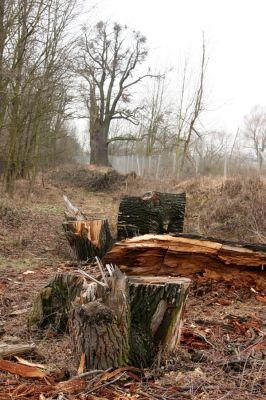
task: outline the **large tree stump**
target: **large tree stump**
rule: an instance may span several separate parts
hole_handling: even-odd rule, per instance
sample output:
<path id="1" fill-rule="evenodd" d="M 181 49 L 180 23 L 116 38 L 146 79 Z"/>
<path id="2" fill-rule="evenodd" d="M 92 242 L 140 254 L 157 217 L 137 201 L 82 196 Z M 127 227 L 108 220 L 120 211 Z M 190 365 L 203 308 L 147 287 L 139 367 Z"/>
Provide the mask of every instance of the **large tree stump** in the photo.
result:
<path id="1" fill-rule="evenodd" d="M 183 231 L 183 224 L 184 220 L 186 196 L 185 193 L 174 194 L 170 193 L 149 192 L 140 197 L 131 197 L 127 196 L 123 198 L 120 204 L 118 216 L 118 224 L 117 228 L 118 232 L 117 236 L 119 240 L 149 233 L 159 234 L 168 233 L 174 234 Z"/>
<path id="2" fill-rule="evenodd" d="M 67 238 L 72 250 L 75 257 L 80 260 L 87 260 L 92 259 L 96 256 L 102 258 L 108 250 L 112 247 L 113 241 L 109 227 L 108 220 L 104 219 L 98 219 L 94 220 L 84 220 L 70 221 L 63 223 L 63 227 L 65 231 Z"/>
<path id="3" fill-rule="evenodd" d="M 73 341 L 73 346 L 78 359 L 85 353 L 86 365 L 87 369 L 104 369 L 132 365 L 139 367 L 147 367 L 152 365 L 160 349 L 165 352 L 175 350 L 178 346 L 184 306 L 187 298 L 190 280 L 185 278 L 151 277 L 127 277 L 116 269 L 114 275 L 108 279 L 108 288 L 97 285 L 97 297 L 101 299 L 82 305 L 77 304 L 73 308 L 70 319 L 70 331 Z"/>

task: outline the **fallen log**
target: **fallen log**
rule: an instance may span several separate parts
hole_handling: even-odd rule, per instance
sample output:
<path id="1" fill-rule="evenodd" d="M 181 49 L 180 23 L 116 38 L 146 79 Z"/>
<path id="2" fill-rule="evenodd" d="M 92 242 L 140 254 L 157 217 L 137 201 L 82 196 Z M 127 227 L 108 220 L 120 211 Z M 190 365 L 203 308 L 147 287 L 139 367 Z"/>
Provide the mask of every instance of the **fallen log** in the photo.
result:
<path id="1" fill-rule="evenodd" d="M 165 277 L 127 277 L 116 268 L 111 278 L 108 278 L 108 286 L 96 285 L 96 300 L 85 304 L 75 304 L 72 309 L 69 324 L 73 344 L 73 348 L 78 360 L 85 356 L 86 369 L 104 369 L 121 367 L 131 365 L 138 367 L 148 367 L 153 363 L 160 350 L 164 352 L 175 350 L 179 342 L 184 307 L 188 293 L 190 280 L 185 278 L 181 279 Z"/>
<path id="2" fill-rule="evenodd" d="M 183 226 L 185 210 L 186 197 L 185 193 L 179 193 L 175 194 L 169 193 L 163 193 L 151 191 L 146 193 L 141 197 L 137 197 L 127 196 L 123 198 L 120 204 L 118 216 L 117 233 L 118 240 L 126 239 L 127 238 L 150 233 L 158 234 L 169 233 L 174 234 L 183 231 Z"/>
<path id="3" fill-rule="evenodd" d="M 36 349 L 36 345 L 34 343 L 30 344 L 10 344 L 3 342 L 1 343 L 0 341 L 0 359 L 3 358 L 12 356 L 16 355 L 20 355 L 26 353 L 27 353 L 35 349 Z"/>
<path id="4" fill-rule="evenodd" d="M 265 289 L 266 279 L 266 245 L 257 245 L 241 244 L 193 235 L 183 234 L 174 236 L 166 235 L 145 235 L 122 241 L 115 244 L 111 251 L 106 254 L 104 258 L 104 262 L 118 265 L 122 271 L 129 275 L 137 275 L 141 276 L 145 275 L 172 276 L 190 276 L 196 274 L 203 276 L 210 279 L 233 281 L 236 283 L 249 285 L 259 289 Z"/>

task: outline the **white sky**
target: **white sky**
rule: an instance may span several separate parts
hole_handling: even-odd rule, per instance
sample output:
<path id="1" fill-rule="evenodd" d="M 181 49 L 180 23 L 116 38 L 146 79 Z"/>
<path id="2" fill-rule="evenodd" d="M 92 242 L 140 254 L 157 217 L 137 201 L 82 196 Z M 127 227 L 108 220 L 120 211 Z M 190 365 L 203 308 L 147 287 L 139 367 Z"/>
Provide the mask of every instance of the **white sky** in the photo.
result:
<path id="1" fill-rule="evenodd" d="M 233 133 L 241 123 L 244 115 L 248 113 L 253 106 L 257 104 L 266 105 L 266 0 L 103 0 L 99 0 L 98 7 L 94 14 L 97 19 L 109 19 L 127 25 L 131 28 L 139 31 L 146 36 L 151 50 L 151 56 L 148 62 L 151 67 L 163 67 L 170 66 L 177 67 L 179 62 L 187 56 L 192 60 L 193 65 L 197 66 L 200 61 L 202 31 L 205 32 L 209 62 L 207 73 L 209 101 L 208 105 L 211 110 L 205 121 L 208 128 L 224 128 Z"/>

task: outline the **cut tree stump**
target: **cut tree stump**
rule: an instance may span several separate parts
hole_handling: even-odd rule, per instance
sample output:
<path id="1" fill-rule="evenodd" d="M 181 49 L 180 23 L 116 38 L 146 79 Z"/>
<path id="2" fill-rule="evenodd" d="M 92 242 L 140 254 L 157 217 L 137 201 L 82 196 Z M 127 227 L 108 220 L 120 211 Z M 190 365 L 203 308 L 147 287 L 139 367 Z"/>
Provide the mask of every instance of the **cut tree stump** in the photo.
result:
<path id="1" fill-rule="evenodd" d="M 81 292 L 84 287 L 84 278 L 78 274 L 70 273 L 57 273 L 43 289 L 41 290 L 33 304 L 32 308 L 28 317 L 28 326 L 31 327 L 35 326 L 41 329 L 50 328 L 54 331 L 60 333 L 65 332 L 67 328 L 68 316 L 71 304 L 81 293 Z"/>
<path id="2" fill-rule="evenodd" d="M 241 244 L 193 235 L 185 234 L 174 236 L 167 235 L 145 235 L 122 241 L 115 244 L 111 251 L 106 254 L 104 258 L 104 262 L 118 265 L 122 271 L 129 275 L 137 275 L 141 276 L 145 275 L 172 276 L 190 276 L 197 274 L 210 279 L 232 281 L 236 284 L 247 285 L 260 289 L 265 289 L 266 281 L 266 245 L 254 244 Z"/>
<path id="3" fill-rule="evenodd" d="M 63 196 L 68 211 L 65 215 L 67 222 L 63 223 L 63 228 L 75 258 L 79 260 L 90 260 L 96 257 L 102 258 L 107 251 L 112 247 L 113 243 L 108 221 L 107 219 L 98 219 L 90 218 L 79 209 L 73 205 L 66 196 Z"/>
<path id="4" fill-rule="evenodd" d="M 105 254 L 113 245 L 113 241 L 109 227 L 108 220 L 104 219 L 98 219 L 94 220 L 86 220 L 70 221 L 63 223 L 63 227 L 65 231 L 66 236 L 70 245 L 74 255 L 78 260 L 88 260 L 92 259 L 96 256 L 102 258 Z"/>
<path id="5" fill-rule="evenodd" d="M 87 369 L 104 369 L 121 367 L 131 365 L 138 367 L 146 367 L 151 366 L 160 351 L 165 352 L 176 350 L 179 342 L 184 307 L 188 293 L 190 280 L 185 278 L 151 277 L 127 277 L 116 268 L 112 277 L 108 279 L 108 289 L 98 284 L 97 289 L 97 300 L 81 305 L 76 303 L 73 307 L 70 319 L 70 332 L 73 342 L 73 347 L 78 359 L 85 356 Z"/>
<path id="6" fill-rule="evenodd" d="M 120 240 L 136 236 L 151 233 L 158 234 L 169 233 L 174 234 L 183 231 L 183 226 L 185 210 L 186 198 L 185 193 L 176 193 L 178 194 L 153 192 L 148 192 L 141 197 L 131 197 L 127 196 L 123 198 L 120 204 L 118 216 L 117 233 L 118 240 Z"/>

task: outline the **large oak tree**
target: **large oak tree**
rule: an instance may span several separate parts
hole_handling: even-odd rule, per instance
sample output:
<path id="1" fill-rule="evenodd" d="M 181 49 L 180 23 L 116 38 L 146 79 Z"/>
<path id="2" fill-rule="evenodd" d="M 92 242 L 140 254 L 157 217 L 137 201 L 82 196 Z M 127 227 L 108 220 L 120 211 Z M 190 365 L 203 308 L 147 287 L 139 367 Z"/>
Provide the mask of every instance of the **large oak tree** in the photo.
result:
<path id="1" fill-rule="evenodd" d="M 110 129 L 111 121 L 119 119 L 127 120 L 136 123 L 136 118 L 139 107 L 132 104 L 131 97 L 131 89 L 145 78 L 153 76 L 148 72 L 144 74 L 137 74 L 137 69 L 146 59 L 147 55 L 146 40 L 139 32 L 131 31 L 126 27 L 121 25 L 102 22 L 98 22 L 91 32 L 84 27 L 82 39 L 80 41 L 80 46 L 81 54 L 79 60 L 78 72 L 86 82 L 86 91 L 83 97 L 89 113 L 90 131 L 91 164 L 99 165 L 108 165 L 108 146 L 111 141 L 118 140 L 127 140 L 131 138 L 118 135 L 110 139 Z"/>

